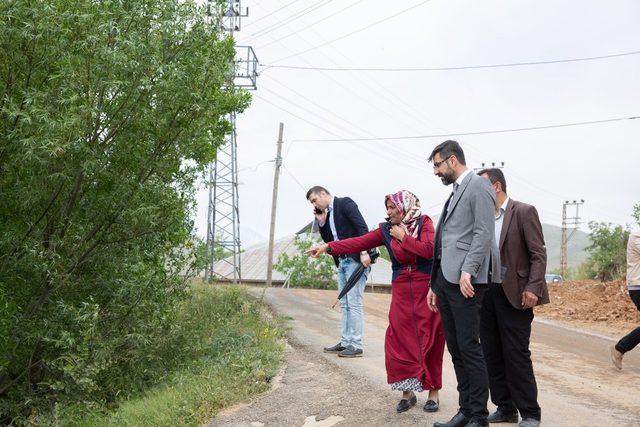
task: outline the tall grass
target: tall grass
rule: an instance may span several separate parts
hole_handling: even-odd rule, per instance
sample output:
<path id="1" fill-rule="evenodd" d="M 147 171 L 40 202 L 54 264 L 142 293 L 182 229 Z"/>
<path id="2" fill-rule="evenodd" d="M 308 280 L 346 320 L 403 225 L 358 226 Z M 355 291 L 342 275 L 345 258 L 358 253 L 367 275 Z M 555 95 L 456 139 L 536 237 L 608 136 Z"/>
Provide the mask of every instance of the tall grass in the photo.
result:
<path id="1" fill-rule="evenodd" d="M 210 419 L 222 408 L 267 390 L 272 377 L 277 373 L 283 355 L 282 332 L 275 320 L 269 318 L 263 305 L 250 297 L 244 289 L 233 287 L 215 287 L 195 286 L 192 292 L 192 297 L 183 304 L 172 330 L 153 357 L 155 370 L 159 360 L 165 361 L 166 369 L 160 376 L 161 380 L 153 387 L 140 391 L 129 398 L 117 403 L 116 409 L 97 408 L 86 414 L 86 407 L 76 406 L 58 407 L 55 414 L 50 418 L 38 420 L 42 424 L 74 425 L 83 426 L 152 426 L 199 425 Z M 146 370 L 147 366 L 139 366 L 139 370 Z"/>

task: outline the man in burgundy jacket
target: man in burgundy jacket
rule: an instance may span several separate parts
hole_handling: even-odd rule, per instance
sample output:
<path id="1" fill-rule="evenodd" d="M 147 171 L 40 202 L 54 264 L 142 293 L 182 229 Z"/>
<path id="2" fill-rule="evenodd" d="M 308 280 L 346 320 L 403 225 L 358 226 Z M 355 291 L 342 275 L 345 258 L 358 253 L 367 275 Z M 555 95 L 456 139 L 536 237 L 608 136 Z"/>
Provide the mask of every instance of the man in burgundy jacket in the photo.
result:
<path id="1" fill-rule="evenodd" d="M 496 192 L 496 214 L 495 235 L 500 251 L 502 271 L 502 284 L 491 284 L 485 295 L 481 309 L 480 336 L 489 376 L 491 399 L 498 409 L 487 418 L 490 423 L 507 422 L 518 422 L 518 411 L 522 418 L 520 427 L 535 427 L 540 425 L 541 410 L 537 400 L 537 388 L 531 360 L 529 346 L 534 306 L 549 303 L 549 297 L 545 277 L 547 257 L 542 228 L 536 209 L 532 206 L 509 198 L 507 194 L 505 176 L 499 168 L 483 169 L 479 174 L 490 180 Z"/>

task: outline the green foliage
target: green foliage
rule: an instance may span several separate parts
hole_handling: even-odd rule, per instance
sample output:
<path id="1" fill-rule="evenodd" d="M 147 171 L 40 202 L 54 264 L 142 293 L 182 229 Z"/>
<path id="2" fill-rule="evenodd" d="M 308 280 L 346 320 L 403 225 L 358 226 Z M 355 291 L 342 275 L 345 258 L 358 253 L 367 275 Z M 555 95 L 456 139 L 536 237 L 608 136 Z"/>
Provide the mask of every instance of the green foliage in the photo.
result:
<path id="1" fill-rule="evenodd" d="M 625 274 L 626 262 L 626 247 L 629 234 L 629 231 L 619 225 L 614 225 L 610 223 L 592 222 L 588 224 L 591 232 L 589 236 L 591 244 L 587 249 L 589 256 L 583 267 L 579 269 L 579 274 L 588 276 L 590 278 L 597 278 L 602 281 L 606 281 L 619 278 Z"/>
<path id="2" fill-rule="evenodd" d="M 636 224 L 639 228 L 640 226 L 640 203 L 639 203 L 635 205 L 634 206 L 632 215 L 636 222 Z"/>
<path id="3" fill-rule="evenodd" d="M 25 418 L 74 401 L 86 407 L 108 405 L 136 389 L 155 382 L 163 359 L 155 353 L 172 331 L 177 303 L 185 297 L 185 278 L 202 264 L 197 251 L 189 250 L 193 225 L 190 218 L 195 204 L 195 185 L 229 129 L 226 114 L 246 108 L 250 97 L 227 83 L 234 51 L 232 38 L 222 38 L 217 25 L 205 22 L 204 8 L 193 1 L 133 0 L 27 2 L 10 0 L 0 3 L 0 291 L 0 413 L 20 424 Z M 152 366 L 141 373 L 139 366 Z"/>
<path id="4" fill-rule="evenodd" d="M 250 297 L 245 290 L 233 287 L 196 286 L 188 299 L 180 304 L 173 323 L 165 337 L 153 343 L 150 351 L 155 356 L 144 365 L 144 369 L 154 375 L 161 383 L 147 391 L 140 393 L 125 401 L 119 401 L 117 409 L 113 411 L 94 410 L 88 417 L 79 406 L 59 407 L 56 415 L 58 423 L 64 425 L 72 424 L 91 426 L 152 426 L 201 425 L 207 421 L 221 408 L 267 390 L 271 379 L 278 371 L 283 353 L 283 331 L 274 320 L 268 320 L 264 306 Z M 43 423 L 50 421 L 42 418 Z"/>
<path id="5" fill-rule="evenodd" d="M 332 257 L 324 255 L 314 259 L 303 253 L 313 245 L 320 242 L 319 238 L 310 235 L 296 235 L 294 243 L 299 252 L 295 255 L 290 257 L 286 252 L 281 254 L 274 266 L 276 270 L 285 274 L 288 278 L 289 285 L 293 287 L 325 289 L 337 289 L 337 285 L 334 279 L 335 269 L 335 265 Z"/>
<path id="6" fill-rule="evenodd" d="M 592 280 L 596 278 L 596 274 L 593 270 L 591 264 L 587 262 L 583 262 L 574 272 L 570 269 L 571 274 L 568 274 L 567 280 Z"/>
<path id="7" fill-rule="evenodd" d="M 377 248 L 379 250 L 380 256 L 381 258 L 391 262 L 390 256 L 386 246 L 381 246 Z"/>

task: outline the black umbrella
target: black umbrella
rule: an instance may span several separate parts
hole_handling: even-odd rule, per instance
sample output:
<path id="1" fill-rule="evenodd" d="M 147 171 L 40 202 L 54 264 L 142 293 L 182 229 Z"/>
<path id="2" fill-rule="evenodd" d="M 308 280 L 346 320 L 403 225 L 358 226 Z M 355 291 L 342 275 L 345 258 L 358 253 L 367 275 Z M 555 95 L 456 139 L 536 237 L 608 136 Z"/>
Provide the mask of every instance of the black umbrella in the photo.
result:
<path id="1" fill-rule="evenodd" d="M 335 306 L 339 301 L 341 299 L 352 289 L 359 280 L 363 274 L 365 269 L 364 264 L 359 264 L 355 271 L 352 274 L 347 281 L 347 282 L 339 294 L 336 301 L 331 308 L 335 308 Z M 372 265 L 380 255 L 377 250 L 372 254 L 370 256 Z"/>

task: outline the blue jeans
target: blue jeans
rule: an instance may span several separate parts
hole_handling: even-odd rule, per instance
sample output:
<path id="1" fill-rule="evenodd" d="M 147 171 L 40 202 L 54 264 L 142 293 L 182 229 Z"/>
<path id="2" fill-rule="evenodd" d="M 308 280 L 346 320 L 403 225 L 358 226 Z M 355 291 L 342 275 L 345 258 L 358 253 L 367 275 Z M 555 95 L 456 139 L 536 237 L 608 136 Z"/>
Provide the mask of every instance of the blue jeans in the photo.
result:
<path id="1" fill-rule="evenodd" d="M 341 310 L 341 345 L 345 347 L 350 346 L 356 349 L 362 349 L 362 341 L 364 321 L 363 304 L 363 295 L 366 282 L 368 276 L 371 268 L 367 267 L 363 274 L 355 286 L 340 300 Z M 359 263 L 349 257 L 340 260 L 337 271 L 338 275 L 338 290 L 341 291 L 354 271 L 358 268 Z"/>

